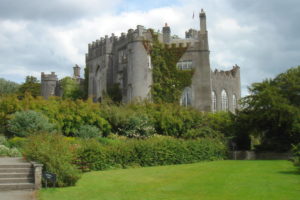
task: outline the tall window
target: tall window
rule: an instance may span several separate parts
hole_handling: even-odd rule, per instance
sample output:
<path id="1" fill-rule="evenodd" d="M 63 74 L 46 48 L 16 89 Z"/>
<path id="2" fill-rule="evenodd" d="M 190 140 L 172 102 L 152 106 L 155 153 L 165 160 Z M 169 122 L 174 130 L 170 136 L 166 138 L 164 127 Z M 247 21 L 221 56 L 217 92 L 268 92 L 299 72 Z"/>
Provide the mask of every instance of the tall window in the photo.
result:
<path id="1" fill-rule="evenodd" d="M 212 91 L 212 112 L 216 112 L 217 110 L 217 100 L 215 91 Z"/>
<path id="2" fill-rule="evenodd" d="M 187 87 L 186 87 L 183 92 L 180 102 L 181 105 L 186 106 L 190 106 L 191 104 L 192 95 L 191 92 L 191 88 Z"/>
<path id="3" fill-rule="evenodd" d="M 233 108 L 234 112 L 237 107 L 237 101 L 236 96 L 234 93 L 232 99 L 233 103 L 232 101 Z"/>
<path id="4" fill-rule="evenodd" d="M 151 69 L 152 68 L 151 57 L 150 55 L 146 56 L 148 57 L 148 68 Z"/>
<path id="5" fill-rule="evenodd" d="M 222 99 L 221 104 L 221 108 L 223 111 L 227 111 L 228 109 L 228 99 L 227 92 L 223 89 L 221 93 L 221 101 Z"/>

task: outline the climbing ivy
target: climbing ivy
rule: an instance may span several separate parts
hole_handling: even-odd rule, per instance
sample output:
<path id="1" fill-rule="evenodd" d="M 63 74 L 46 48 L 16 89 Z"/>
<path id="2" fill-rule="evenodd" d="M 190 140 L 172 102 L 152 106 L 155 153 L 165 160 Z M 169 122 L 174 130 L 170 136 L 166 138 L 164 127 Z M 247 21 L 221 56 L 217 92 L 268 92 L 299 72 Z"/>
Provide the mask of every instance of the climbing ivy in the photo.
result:
<path id="1" fill-rule="evenodd" d="M 151 30 L 153 40 L 150 46 L 150 42 L 146 41 L 144 43 L 145 48 L 149 51 L 151 57 L 153 68 L 152 74 L 153 76 L 153 82 L 151 90 L 152 98 L 155 103 L 160 103 L 164 102 L 169 103 L 178 103 L 184 88 L 190 86 L 194 70 L 182 70 L 178 69 L 176 65 L 187 49 L 186 47 L 176 47 L 173 45 L 170 47 L 168 47 L 159 42 L 157 33 Z"/>

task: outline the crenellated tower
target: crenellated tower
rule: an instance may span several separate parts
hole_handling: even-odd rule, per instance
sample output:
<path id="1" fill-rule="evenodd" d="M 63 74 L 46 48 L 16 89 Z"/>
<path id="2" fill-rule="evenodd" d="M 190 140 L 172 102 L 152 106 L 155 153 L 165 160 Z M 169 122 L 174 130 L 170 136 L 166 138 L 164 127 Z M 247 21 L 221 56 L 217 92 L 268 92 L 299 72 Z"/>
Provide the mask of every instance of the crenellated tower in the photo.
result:
<path id="1" fill-rule="evenodd" d="M 45 74 L 43 71 L 41 74 L 41 96 L 42 96 L 46 99 L 47 99 L 51 96 L 56 96 L 58 91 L 58 79 L 56 74 L 54 73 L 56 72 L 51 72 L 51 74 Z"/>

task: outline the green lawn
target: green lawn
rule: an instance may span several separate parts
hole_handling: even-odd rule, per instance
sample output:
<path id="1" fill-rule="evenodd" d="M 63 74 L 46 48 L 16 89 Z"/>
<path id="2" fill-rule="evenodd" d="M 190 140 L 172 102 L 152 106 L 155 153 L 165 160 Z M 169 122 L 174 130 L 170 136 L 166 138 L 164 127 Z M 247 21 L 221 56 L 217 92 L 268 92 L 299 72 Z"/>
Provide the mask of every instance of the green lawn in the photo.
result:
<path id="1" fill-rule="evenodd" d="M 300 174 L 297 173 L 291 162 L 285 161 L 215 161 L 213 162 L 204 162 L 193 164 L 168 166 L 114 170 L 94 172 L 84 174 L 75 187 L 62 188 L 58 189 L 41 189 L 40 196 L 42 200 L 300 200 Z"/>

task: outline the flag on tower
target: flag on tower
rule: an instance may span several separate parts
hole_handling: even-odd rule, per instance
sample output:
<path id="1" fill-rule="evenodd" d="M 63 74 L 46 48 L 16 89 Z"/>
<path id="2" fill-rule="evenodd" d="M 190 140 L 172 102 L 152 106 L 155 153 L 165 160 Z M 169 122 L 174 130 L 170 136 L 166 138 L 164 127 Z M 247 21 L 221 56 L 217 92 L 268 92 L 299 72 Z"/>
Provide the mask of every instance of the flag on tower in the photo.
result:
<path id="1" fill-rule="evenodd" d="M 192 17 L 194 20 L 194 11 L 193 13 L 193 17 Z"/>

